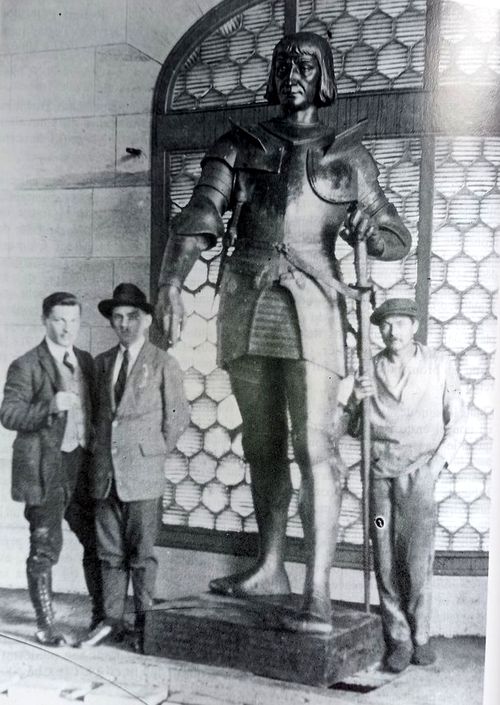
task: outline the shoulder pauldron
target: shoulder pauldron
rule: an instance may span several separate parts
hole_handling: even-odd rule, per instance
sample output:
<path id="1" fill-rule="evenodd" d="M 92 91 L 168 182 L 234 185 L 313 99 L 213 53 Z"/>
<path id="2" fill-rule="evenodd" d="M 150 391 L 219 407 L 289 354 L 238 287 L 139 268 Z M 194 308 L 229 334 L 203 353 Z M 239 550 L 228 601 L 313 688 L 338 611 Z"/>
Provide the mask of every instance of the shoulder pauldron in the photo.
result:
<path id="1" fill-rule="evenodd" d="M 307 175 L 311 187 L 318 197 L 327 202 L 334 204 L 347 203 L 359 199 L 358 189 L 359 153 L 362 148 L 361 138 L 365 128 L 364 121 L 342 133 L 330 144 L 312 147 L 308 150 L 307 161 Z"/>

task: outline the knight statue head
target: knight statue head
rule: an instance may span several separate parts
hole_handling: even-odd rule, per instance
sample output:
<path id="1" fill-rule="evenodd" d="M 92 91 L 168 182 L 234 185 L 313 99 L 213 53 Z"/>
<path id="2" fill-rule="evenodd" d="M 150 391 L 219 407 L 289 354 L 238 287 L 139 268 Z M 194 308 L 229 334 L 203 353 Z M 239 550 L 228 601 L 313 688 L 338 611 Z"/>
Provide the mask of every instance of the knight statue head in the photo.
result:
<path id="1" fill-rule="evenodd" d="M 313 56 L 317 61 L 320 72 L 319 82 L 315 104 L 319 107 L 331 105 L 335 100 L 337 93 L 333 60 L 331 48 L 327 40 L 313 32 L 297 32 L 283 37 L 274 48 L 270 72 L 265 95 L 266 100 L 271 104 L 278 105 L 280 101 L 276 85 L 276 68 L 278 57 L 283 55 L 294 56 L 304 55 Z"/>

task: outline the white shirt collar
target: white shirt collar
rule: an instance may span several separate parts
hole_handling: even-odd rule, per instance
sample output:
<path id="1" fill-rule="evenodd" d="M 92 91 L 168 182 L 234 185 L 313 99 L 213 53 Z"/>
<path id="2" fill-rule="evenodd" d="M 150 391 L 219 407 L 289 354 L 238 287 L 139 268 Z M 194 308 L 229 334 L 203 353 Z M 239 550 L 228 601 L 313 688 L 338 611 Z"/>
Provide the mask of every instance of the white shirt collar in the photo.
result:
<path id="1" fill-rule="evenodd" d="M 131 344 L 128 349 L 129 356 L 129 360 L 128 369 L 131 369 L 141 350 L 143 346 L 145 341 L 145 337 L 143 337 Z M 126 349 L 120 342 L 119 346 L 120 350 L 120 357 L 122 357 Z"/>
<path id="2" fill-rule="evenodd" d="M 73 346 L 68 347 L 62 346 L 58 344 L 53 341 L 47 336 L 45 336 L 45 341 L 48 347 L 49 351 L 51 355 L 57 362 L 62 363 L 65 355 L 67 352 L 70 362 L 77 362 L 75 353 L 74 352 Z"/>

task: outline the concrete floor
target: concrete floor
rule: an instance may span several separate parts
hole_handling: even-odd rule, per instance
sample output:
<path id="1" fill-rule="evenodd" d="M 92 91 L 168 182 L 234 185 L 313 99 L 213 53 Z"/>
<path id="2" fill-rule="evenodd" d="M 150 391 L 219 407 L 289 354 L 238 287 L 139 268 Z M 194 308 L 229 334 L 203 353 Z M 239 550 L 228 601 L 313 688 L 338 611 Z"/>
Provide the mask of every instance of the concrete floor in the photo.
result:
<path id="1" fill-rule="evenodd" d="M 46 650 L 36 647 L 33 640 L 34 620 L 26 591 L 0 589 L 0 679 L 13 673 L 23 678 L 30 676 L 71 680 L 75 682 L 111 680 L 128 686 L 131 691 L 139 694 L 144 685 L 162 689 L 168 696 L 166 703 L 192 705 L 329 705 L 334 703 L 358 705 L 440 705 L 447 702 L 456 705 L 482 705 L 484 639 L 468 637 L 450 639 L 438 638 L 434 642 L 438 655 L 437 663 L 426 668 L 411 666 L 396 678 L 375 670 L 351 681 L 351 690 L 309 688 L 258 677 L 244 672 L 138 655 L 129 650 L 126 645 L 106 645 L 86 651 L 66 647 L 54 650 Z M 89 614 L 88 599 L 78 595 L 56 595 L 56 608 L 60 626 L 75 639 L 83 635 Z M 35 698 L 28 705 L 44 705 Z M 362 692 L 375 685 L 380 687 Z"/>

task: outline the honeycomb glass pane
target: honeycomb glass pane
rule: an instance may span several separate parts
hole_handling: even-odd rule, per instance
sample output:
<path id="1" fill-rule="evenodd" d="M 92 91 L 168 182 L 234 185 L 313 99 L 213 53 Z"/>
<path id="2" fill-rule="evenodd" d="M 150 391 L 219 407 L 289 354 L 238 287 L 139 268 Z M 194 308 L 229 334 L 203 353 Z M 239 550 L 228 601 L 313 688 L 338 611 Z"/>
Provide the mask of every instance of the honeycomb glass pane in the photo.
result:
<path id="1" fill-rule="evenodd" d="M 214 513 L 219 513 L 225 508 L 228 502 L 228 491 L 226 487 L 216 480 L 215 480 L 208 483 L 203 489 L 202 496 L 202 500 L 207 509 Z"/>
<path id="2" fill-rule="evenodd" d="M 474 467 L 480 470 L 483 474 L 490 473 L 491 469 L 493 448 L 493 442 L 491 438 L 484 438 L 474 443 L 472 450 L 472 462 Z"/>
<path id="3" fill-rule="evenodd" d="M 500 9 L 492 3 L 456 2 L 445 0 L 442 5 L 441 20 L 442 45 L 439 66 L 441 85 L 463 84 L 464 81 L 470 84 L 495 84 L 498 80 L 500 69 L 497 59 L 500 19 Z"/>
<path id="4" fill-rule="evenodd" d="M 238 485 L 244 481 L 245 477 L 245 464 L 241 458 L 233 454 L 229 453 L 221 461 L 218 466 L 217 473 L 217 477 L 225 486 L 233 486 Z"/>
<path id="5" fill-rule="evenodd" d="M 188 460 L 180 451 L 175 451 L 168 456 L 165 465 L 165 475 L 170 482 L 177 484 L 187 476 L 188 472 Z"/>
<path id="6" fill-rule="evenodd" d="M 226 509 L 220 514 L 216 517 L 215 524 L 215 529 L 218 531 L 234 531 L 238 532 L 242 530 L 243 521 L 241 516 L 237 513 L 230 509 Z"/>
<path id="7" fill-rule="evenodd" d="M 215 478 L 217 463 L 215 459 L 206 453 L 201 452 L 190 460 L 189 471 L 193 480 L 200 485 L 204 484 Z"/>
<path id="8" fill-rule="evenodd" d="M 184 389 L 188 400 L 192 401 L 203 394 L 205 384 L 203 375 L 198 371 L 193 368 L 191 368 L 184 373 Z"/>
<path id="9" fill-rule="evenodd" d="M 469 509 L 469 519 L 470 525 L 480 533 L 484 533 L 488 530 L 489 522 L 490 502 L 489 498 L 483 496 L 473 502 Z"/>
<path id="10" fill-rule="evenodd" d="M 488 414 L 494 411 L 494 380 L 491 378 L 486 378 L 474 385 L 473 400 L 475 406 L 481 411 Z"/>
<path id="11" fill-rule="evenodd" d="M 201 498 L 201 494 L 202 492 L 200 486 L 195 481 L 188 477 L 181 481 L 177 486 L 175 490 L 175 500 L 178 505 L 189 512 L 199 505 Z"/>
<path id="12" fill-rule="evenodd" d="M 162 513 L 162 523 L 175 526 L 187 526 L 189 523 L 189 515 L 187 511 L 182 508 L 172 504 Z"/>
<path id="13" fill-rule="evenodd" d="M 464 550 L 473 551 L 481 551 L 481 536 L 473 527 L 465 526 L 455 533 L 452 538 L 451 549 L 458 551 Z"/>
<path id="14" fill-rule="evenodd" d="M 467 523 L 468 509 L 467 503 L 457 496 L 455 495 L 444 500 L 439 504 L 438 511 L 438 518 L 439 524 L 450 532 L 455 532 Z"/>
<path id="15" fill-rule="evenodd" d="M 469 504 L 478 498 L 483 494 L 485 488 L 484 475 L 478 470 L 474 468 L 468 468 L 461 472 L 459 477 L 456 479 L 455 490 L 456 494 L 466 501 Z"/>
<path id="16" fill-rule="evenodd" d="M 187 457 L 193 456 L 201 450 L 203 443 L 203 436 L 199 429 L 191 425 L 190 425 L 182 435 L 177 443 L 177 449 Z"/>
<path id="17" fill-rule="evenodd" d="M 497 321 L 492 315 L 481 322 L 476 329 L 476 342 L 479 348 L 483 350 L 490 355 L 492 355 L 496 349 Z"/>
<path id="18" fill-rule="evenodd" d="M 211 428 L 205 433 L 204 446 L 205 451 L 216 458 L 220 458 L 230 450 L 231 446 L 231 440 L 228 432 L 222 426 L 216 426 Z"/>
<path id="19" fill-rule="evenodd" d="M 471 346 L 474 342 L 474 327 L 472 323 L 462 318 L 457 318 L 444 326 L 443 345 L 455 354 L 462 352 Z"/>
<path id="20" fill-rule="evenodd" d="M 253 502 L 250 487 L 244 483 L 230 490 L 230 502 L 231 508 L 241 516 L 245 518 L 249 516 L 253 513 Z"/>
<path id="21" fill-rule="evenodd" d="M 165 107 L 169 110 L 201 109 L 209 107 L 222 107 L 228 104 L 245 104 L 263 101 L 263 87 L 266 82 L 273 47 L 283 34 L 284 22 L 284 0 L 265 0 L 226 21 L 209 35 L 186 60 L 176 77 L 171 96 L 171 102 Z"/>
<path id="22" fill-rule="evenodd" d="M 218 368 L 207 376 L 205 385 L 206 385 L 206 394 L 216 401 L 221 401 L 231 394 L 231 385 L 227 372 L 219 368 Z"/>
<path id="23" fill-rule="evenodd" d="M 199 506 L 191 512 L 189 514 L 188 523 L 189 527 L 198 528 L 215 529 L 215 516 L 210 510 L 203 506 Z"/>
<path id="24" fill-rule="evenodd" d="M 450 497 L 454 493 L 455 483 L 454 478 L 452 473 L 447 470 L 443 470 L 440 475 L 436 485 L 434 497 L 437 502 L 440 502 L 446 498 Z"/>
<path id="25" fill-rule="evenodd" d="M 215 423 L 217 414 L 216 405 L 212 400 L 205 397 L 201 397 L 192 404 L 191 411 L 191 419 L 193 423 L 201 429 L 207 429 Z"/>
<path id="26" fill-rule="evenodd" d="M 241 423 L 241 417 L 236 400 L 233 395 L 231 395 L 218 404 L 217 415 L 219 423 L 232 430 L 238 427 Z"/>

